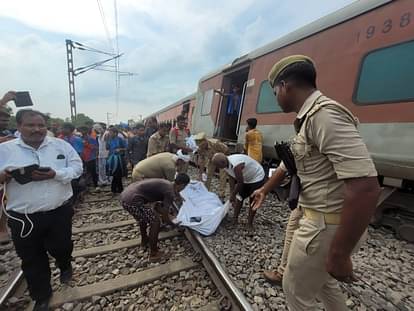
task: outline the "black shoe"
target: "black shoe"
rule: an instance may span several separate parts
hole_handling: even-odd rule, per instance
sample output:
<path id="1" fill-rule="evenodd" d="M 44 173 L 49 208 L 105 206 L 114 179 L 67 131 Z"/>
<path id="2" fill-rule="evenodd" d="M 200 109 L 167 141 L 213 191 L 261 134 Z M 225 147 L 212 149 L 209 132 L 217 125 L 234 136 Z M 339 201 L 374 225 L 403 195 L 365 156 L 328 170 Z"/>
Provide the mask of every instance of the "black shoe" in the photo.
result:
<path id="1" fill-rule="evenodd" d="M 60 272 L 60 282 L 63 284 L 67 284 L 72 280 L 73 272 L 72 266 L 69 267 L 69 268 Z"/>
<path id="2" fill-rule="evenodd" d="M 33 311 L 49 311 L 49 304 L 50 298 L 46 298 L 48 299 L 36 301 L 35 305 L 34 306 Z"/>

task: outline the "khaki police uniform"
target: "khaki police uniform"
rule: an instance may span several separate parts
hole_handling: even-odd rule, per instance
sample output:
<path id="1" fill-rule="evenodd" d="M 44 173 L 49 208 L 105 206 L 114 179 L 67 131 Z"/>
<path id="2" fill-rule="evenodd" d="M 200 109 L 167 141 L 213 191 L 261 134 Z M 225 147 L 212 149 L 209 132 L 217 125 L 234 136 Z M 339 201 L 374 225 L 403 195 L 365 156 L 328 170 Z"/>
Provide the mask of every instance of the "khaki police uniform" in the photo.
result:
<path id="1" fill-rule="evenodd" d="M 168 135 L 163 136 L 162 138 L 158 131 L 157 132 L 150 136 L 148 143 L 147 157 L 150 157 L 156 154 L 162 153 L 167 151 L 167 148 L 169 143 L 169 139 Z"/>
<path id="2" fill-rule="evenodd" d="M 176 165 L 177 157 L 175 154 L 164 152 L 152 156 L 141 161 L 133 168 L 132 176 L 133 182 L 138 181 L 149 178 L 159 178 L 166 179 L 170 181 L 174 181 L 176 173 Z"/>
<path id="3" fill-rule="evenodd" d="M 290 310 L 316 310 L 316 297 L 322 301 L 326 309 L 338 311 L 347 310 L 344 298 L 337 281 L 327 273 L 325 265 L 328 252 L 333 238 L 340 221 L 340 217 L 344 200 L 344 179 L 377 176 L 373 162 L 357 129 L 357 121 L 348 109 L 323 95 L 320 91 L 315 91 L 305 102 L 298 114 L 295 123 L 295 129 L 297 133 L 292 142 L 292 149 L 297 168 L 297 173 L 301 181 L 302 190 L 300 194 L 298 207 L 305 216 L 299 221 L 299 228 L 294 232 L 288 255 L 286 269 L 284 273 L 283 288 Z"/>
<path id="4" fill-rule="evenodd" d="M 215 153 L 222 153 L 227 154 L 229 150 L 227 146 L 223 143 L 216 139 L 207 139 L 207 149 L 198 149 L 198 156 L 199 158 L 198 163 L 202 172 L 207 166 L 207 180 L 205 184 L 209 192 L 211 188 L 211 182 L 214 174 L 216 170 L 216 166 L 211 161 Z M 225 195 L 227 180 L 227 175 L 224 169 L 219 169 L 219 175 L 220 185 L 218 195 L 223 198 Z"/>
<path id="5" fill-rule="evenodd" d="M 186 143 L 185 139 L 189 136 L 189 130 L 187 129 L 180 129 L 177 127 L 170 130 L 169 138 L 170 144 L 174 144 L 180 149 L 184 147 L 185 148 L 186 147 Z M 189 163 L 185 163 L 185 165 L 181 166 L 178 172 L 179 173 L 187 173 Z M 178 150 L 174 150 L 175 153 Z"/>

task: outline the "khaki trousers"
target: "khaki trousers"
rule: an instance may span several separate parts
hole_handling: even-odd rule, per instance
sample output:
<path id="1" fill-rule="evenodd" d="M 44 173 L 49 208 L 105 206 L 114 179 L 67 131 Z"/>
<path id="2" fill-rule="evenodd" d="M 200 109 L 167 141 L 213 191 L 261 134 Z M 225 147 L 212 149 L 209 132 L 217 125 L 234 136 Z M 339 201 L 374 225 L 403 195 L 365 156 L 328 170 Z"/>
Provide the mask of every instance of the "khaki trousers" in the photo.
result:
<path id="1" fill-rule="evenodd" d="M 219 172 L 219 179 L 220 183 L 219 190 L 219 194 L 218 192 L 219 197 L 224 197 L 225 195 L 226 188 L 227 182 L 227 176 L 226 172 L 222 169 L 220 169 Z M 216 168 L 216 167 L 211 161 L 208 163 L 207 172 L 207 180 L 205 184 L 208 190 L 210 191 L 211 189 L 211 182 L 215 172 Z"/>
<path id="2" fill-rule="evenodd" d="M 291 211 L 286 228 L 285 234 L 284 245 L 284 246 L 280 263 L 277 269 L 278 272 L 282 275 L 284 274 L 287 263 L 288 256 L 290 247 L 295 230 L 299 228 L 299 221 L 303 216 L 303 211 L 302 209 L 298 207 Z"/>
<path id="3" fill-rule="evenodd" d="M 283 289 L 286 297 L 289 310 L 297 311 L 308 310 L 317 310 L 316 297 L 320 300 L 327 311 L 337 311 L 348 310 L 345 302 L 345 298 L 339 286 L 339 283 L 327 273 L 325 263 L 330 246 L 338 225 L 326 225 L 323 218 L 318 220 L 310 220 L 306 218 L 301 218 L 299 228 L 295 231 L 288 256 L 287 264 L 283 279 Z M 366 239 L 366 232 L 356 247 L 355 250 L 359 248 L 360 244 Z"/>

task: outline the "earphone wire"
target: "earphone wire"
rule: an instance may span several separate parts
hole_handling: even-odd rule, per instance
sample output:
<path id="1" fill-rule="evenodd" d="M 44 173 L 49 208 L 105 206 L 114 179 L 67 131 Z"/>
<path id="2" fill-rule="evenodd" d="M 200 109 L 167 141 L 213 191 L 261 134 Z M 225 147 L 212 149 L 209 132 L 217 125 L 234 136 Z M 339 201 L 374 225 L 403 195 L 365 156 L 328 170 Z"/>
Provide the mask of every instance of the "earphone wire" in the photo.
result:
<path id="1" fill-rule="evenodd" d="M 20 234 L 20 238 L 25 238 L 29 236 L 33 230 L 34 229 L 34 225 L 32 221 L 29 217 L 27 211 L 27 207 L 25 210 L 25 216 L 28 221 L 30 224 L 30 228 L 26 235 L 25 233 L 24 235 L 25 224 L 24 220 L 11 216 L 6 210 L 6 203 L 5 205 L 6 199 L 6 193 L 7 189 L 6 182 L 4 182 L 3 185 L 3 191 L 1 201 L 0 216 L 0 220 L 2 216 L 3 218 L 3 212 L 8 217 L 12 219 L 21 223 L 22 224 L 22 228 Z"/>

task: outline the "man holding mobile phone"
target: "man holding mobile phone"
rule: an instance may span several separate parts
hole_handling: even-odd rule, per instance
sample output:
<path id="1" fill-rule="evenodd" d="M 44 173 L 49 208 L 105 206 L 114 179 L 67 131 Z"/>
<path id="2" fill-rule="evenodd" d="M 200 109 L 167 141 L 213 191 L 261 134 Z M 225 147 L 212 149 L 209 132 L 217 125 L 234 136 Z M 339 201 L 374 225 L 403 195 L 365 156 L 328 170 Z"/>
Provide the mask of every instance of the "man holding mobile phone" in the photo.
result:
<path id="1" fill-rule="evenodd" d="M 19 138 L 0 144 L 0 181 L 4 186 L 8 198 L 6 209 L 10 217 L 8 221 L 15 249 L 22 262 L 22 270 L 27 282 L 30 295 L 36 302 L 34 310 L 48 310 L 49 302 L 52 292 L 50 281 L 51 273 L 48 254 L 55 258 L 60 272 L 60 281 L 67 284 L 72 278 L 71 256 L 73 248 L 71 237 L 73 209 L 70 202 L 72 195 L 71 181 L 82 174 L 82 161 L 73 147 L 62 139 L 47 137 L 46 116 L 40 112 L 34 110 L 22 109 L 17 112 L 16 119 L 18 129 L 21 134 Z M 10 173 L 17 169 L 27 175 L 23 181 Z"/>

